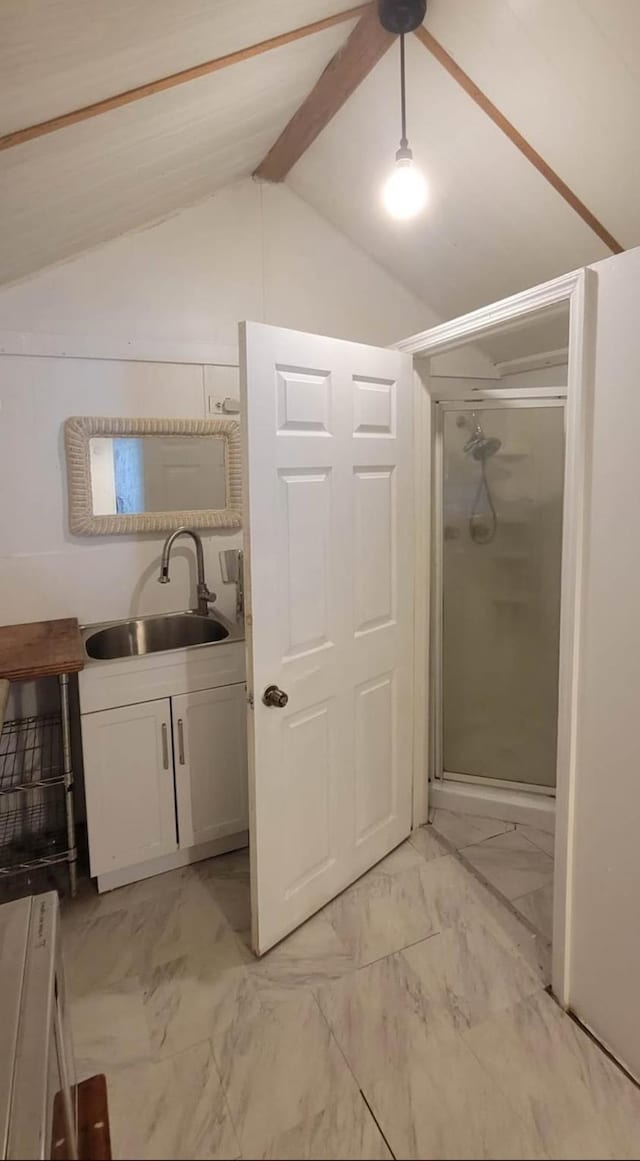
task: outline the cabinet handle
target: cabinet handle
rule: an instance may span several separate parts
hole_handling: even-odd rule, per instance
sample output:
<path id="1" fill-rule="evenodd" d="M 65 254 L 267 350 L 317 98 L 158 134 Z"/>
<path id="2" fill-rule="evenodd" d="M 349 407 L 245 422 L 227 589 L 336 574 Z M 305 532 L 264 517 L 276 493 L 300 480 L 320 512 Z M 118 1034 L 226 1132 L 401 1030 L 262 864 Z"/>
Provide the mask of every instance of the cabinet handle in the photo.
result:
<path id="1" fill-rule="evenodd" d="M 161 730 L 163 761 L 163 767 L 166 771 L 169 767 L 168 740 L 168 733 L 167 724 L 163 722 Z"/>
<path id="2" fill-rule="evenodd" d="M 185 765 L 184 746 L 184 740 L 183 723 L 182 719 L 178 719 L 178 736 L 179 758 L 179 765 Z"/>

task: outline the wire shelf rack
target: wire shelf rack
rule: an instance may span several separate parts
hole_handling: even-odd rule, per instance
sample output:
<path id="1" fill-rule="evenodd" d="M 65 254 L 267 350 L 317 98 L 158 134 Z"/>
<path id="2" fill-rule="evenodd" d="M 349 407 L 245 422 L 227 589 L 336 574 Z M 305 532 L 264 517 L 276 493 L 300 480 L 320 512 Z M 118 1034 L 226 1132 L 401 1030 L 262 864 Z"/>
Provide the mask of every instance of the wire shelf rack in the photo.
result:
<path id="1" fill-rule="evenodd" d="M 31 798 L 19 792 L 4 798 L 0 819 L 0 876 L 7 875 L 64 860 L 68 857 L 68 849 L 64 795 L 55 787 L 44 786 Z"/>
<path id="2" fill-rule="evenodd" d="M 5 722 L 0 737 L 0 796 L 58 784 L 64 781 L 61 729 L 61 715 L 56 713 Z"/>
<path id="3" fill-rule="evenodd" d="M 0 733 L 0 880 L 2 892 L 20 890 L 11 886 L 14 880 L 28 883 L 35 875 L 58 873 L 45 870 L 66 863 L 68 867 L 71 894 L 75 894 L 75 830 L 72 793 L 73 777 L 69 744 L 68 676 L 59 678 L 61 685 L 61 708 L 58 712 L 5 721 Z"/>

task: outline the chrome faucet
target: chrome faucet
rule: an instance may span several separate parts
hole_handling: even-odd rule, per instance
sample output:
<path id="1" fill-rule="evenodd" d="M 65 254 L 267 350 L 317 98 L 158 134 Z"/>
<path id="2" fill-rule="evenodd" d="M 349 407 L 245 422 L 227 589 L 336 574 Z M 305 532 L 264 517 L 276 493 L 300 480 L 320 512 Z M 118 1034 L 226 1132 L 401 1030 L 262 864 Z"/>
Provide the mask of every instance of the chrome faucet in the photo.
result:
<path id="1" fill-rule="evenodd" d="M 190 528 L 183 526 L 174 531 L 165 541 L 162 552 L 160 574 L 158 578 L 159 583 L 165 584 L 170 582 L 169 571 L 170 554 L 174 543 L 178 537 L 186 535 L 192 538 L 195 546 L 197 573 L 197 612 L 202 615 L 208 615 L 209 605 L 216 601 L 216 594 L 209 590 L 205 580 L 203 547 L 201 537 Z"/>

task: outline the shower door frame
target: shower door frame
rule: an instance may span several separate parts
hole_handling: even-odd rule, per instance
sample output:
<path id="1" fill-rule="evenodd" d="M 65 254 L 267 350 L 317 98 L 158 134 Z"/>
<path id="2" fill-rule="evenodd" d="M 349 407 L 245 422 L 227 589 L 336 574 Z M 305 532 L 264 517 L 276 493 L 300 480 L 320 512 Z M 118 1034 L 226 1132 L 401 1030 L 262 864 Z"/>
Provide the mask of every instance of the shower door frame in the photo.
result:
<path id="1" fill-rule="evenodd" d="M 552 990 L 565 1009 L 570 1004 L 571 916 L 573 896 L 573 856 L 575 821 L 575 789 L 579 758 L 578 714 L 584 611 L 584 591 L 586 587 L 590 485 L 598 274 L 587 266 L 396 342 L 396 349 L 429 359 L 519 324 L 523 320 L 562 303 L 569 305 L 569 326 L 562 553 L 558 723 L 552 964 Z M 416 456 L 423 464 L 416 463 L 416 480 L 421 481 L 431 453 L 431 441 L 427 437 L 431 404 L 427 375 L 416 375 Z M 416 587 L 416 658 L 420 649 L 429 668 L 428 579 L 422 592 Z M 424 786 L 421 794 L 413 794 L 419 805 L 413 823 L 425 822 L 428 802 L 429 727 L 417 737 L 427 735 L 415 763 L 424 762 Z M 416 548 L 419 557 L 421 536 L 427 543 L 427 529 L 420 525 L 421 505 L 416 506 Z"/>
<path id="2" fill-rule="evenodd" d="M 433 601 L 431 616 L 432 635 L 431 642 L 432 676 L 430 695 L 430 719 L 433 724 L 431 779 L 443 787 L 448 781 L 532 794 L 555 798 L 556 786 L 551 787 L 446 770 L 444 766 L 444 691 L 443 686 L 444 640 L 443 626 L 444 616 L 444 424 L 447 411 L 481 411 L 559 407 L 563 409 L 563 453 L 566 457 L 566 387 L 540 388 L 481 389 L 459 399 L 433 399 L 434 420 L 433 427 L 432 533 Z M 563 479 L 563 512 L 564 516 L 564 483 Z"/>

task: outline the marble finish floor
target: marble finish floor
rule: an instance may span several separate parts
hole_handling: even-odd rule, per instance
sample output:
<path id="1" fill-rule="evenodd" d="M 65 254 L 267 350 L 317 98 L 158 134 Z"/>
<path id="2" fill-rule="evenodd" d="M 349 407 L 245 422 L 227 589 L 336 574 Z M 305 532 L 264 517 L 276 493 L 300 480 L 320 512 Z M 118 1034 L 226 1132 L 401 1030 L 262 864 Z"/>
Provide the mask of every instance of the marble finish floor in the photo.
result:
<path id="1" fill-rule="evenodd" d="M 425 827 L 258 962 L 248 948 L 249 890 L 247 852 L 224 856 L 98 897 L 88 885 L 78 899 L 63 906 L 63 935 L 71 1017 L 79 1076 L 107 1072 L 114 1158 L 338 1158 L 342 1159 L 425 1158 L 640 1158 L 640 1092 L 545 992 L 548 946 L 469 871 L 432 827 Z"/>
<path id="2" fill-rule="evenodd" d="M 435 830 L 458 851 L 464 860 L 520 912 L 544 938 L 550 941 L 552 936 L 553 876 L 554 835 L 533 827 L 436 809 L 432 814 L 432 823 Z"/>

